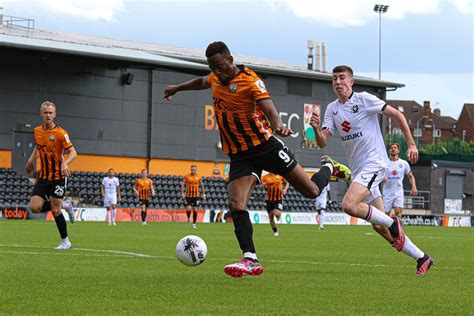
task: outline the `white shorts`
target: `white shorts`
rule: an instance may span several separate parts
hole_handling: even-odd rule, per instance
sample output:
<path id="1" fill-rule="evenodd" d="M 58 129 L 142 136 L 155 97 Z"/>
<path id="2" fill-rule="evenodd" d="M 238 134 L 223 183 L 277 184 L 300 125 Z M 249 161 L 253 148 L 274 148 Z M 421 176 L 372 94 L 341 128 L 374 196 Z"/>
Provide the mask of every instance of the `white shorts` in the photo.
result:
<path id="1" fill-rule="evenodd" d="M 327 205 L 327 202 L 315 202 L 315 204 L 316 210 L 325 209 L 326 209 Z"/>
<path id="2" fill-rule="evenodd" d="M 104 207 L 110 207 L 112 205 L 116 205 L 117 203 L 117 197 L 115 196 L 105 196 L 104 201 Z"/>
<path id="3" fill-rule="evenodd" d="M 385 212 L 389 212 L 394 208 L 403 208 L 404 206 L 404 196 L 402 195 L 386 195 L 383 197 L 384 203 L 384 208 Z"/>
<path id="4" fill-rule="evenodd" d="M 370 195 L 365 198 L 364 201 L 365 203 L 369 204 L 379 197 L 381 197 L 381 193 L 379 187 L 379 185 L 384 178 L 386 174 L 386 169 L 384 168 L 377 171 L 369 171 L 363 170 L 353 178 L 352 182 L 358 183 L 366 187 L 370 190 Z"/>

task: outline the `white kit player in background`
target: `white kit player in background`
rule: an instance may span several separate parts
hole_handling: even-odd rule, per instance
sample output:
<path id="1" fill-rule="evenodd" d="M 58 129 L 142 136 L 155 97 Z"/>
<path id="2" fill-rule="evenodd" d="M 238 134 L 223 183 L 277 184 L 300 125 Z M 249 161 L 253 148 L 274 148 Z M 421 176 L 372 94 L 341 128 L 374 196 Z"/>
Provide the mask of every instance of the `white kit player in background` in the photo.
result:
<path id="1" fill-rule="evenodd" d="M 313 113 L 310 123 L 315 133 L 318 146 L 322 148 L 326 146 L 330 138 L 335 132 L 339 135 L 346 154 L 353 177 L 352 182 L 342 201 L 342 208 L 344 212 L 351 216 L 363 219 L 371 223 L 374 229 L 388 241 L 397 251 L 401 251 L 417 261 L 417 275 L 424 275 L 434 262 L 431 257 L 417 248 L 405 234 L 399 218 L 391 218 L 383 212 L 383 202 L 379 186 L 385 176 L 388 163 L 388 159 L 379 123 L 379 113 L 396 120 L 408 144 L 407 156 L 412 163 L 416 163 L 418 156 L 418 151 L 405 118 L 403 114 L 375 96 L 365 92 L 353 92 L 352 86 L 354 85 L 353 72 L 349 66 L 338 66 L 333 69 L 333 89 L 338 98 L 327 106 L 321 131 L 321 123 L 319 114 Z M 330 157 L 326 157 L 326 161 L 332 161 Z"/>
<path id="2" fill-rule="evenodd" d="M 108 176 L 103 178 L 101 185 L 101 193 L 104 200 L 104 205 L 107 209 L 108 217 L 108 225 L 116 225 L 115 218 L 116 220 L 116 210 L 117 200 L 120 204 L 121 201 L 121 197 L 119 180 L 114 175 L 114 169 L 108 169 Z"/>
<path id="3" fill-rule="evenodd" d="M 324 229 L 324 214 L 326 210 L 328 201 L 329 198 L 330 200 L 330 185 L 328 184 L 322 191 L 315 201 L 315 206 L 317 211 L 319 215 L 319 223 L 320 229 Z"/>
<path id="4" fill-rule="evenodd" d="M 399 144 L 395 143 L 389 145 L 389 153 L 390 159 L 385 179 L 383 180 L 384 208 L 385 212 L 388 213 L 393 209 L 396 217 L 401 217 L 404 205 L 404 198 L 403 181 L 406 174 L 408 178 L 411 186 L 411 195 L 414 196 L 418 195 L 415 179 L 410 167 L 407 161 L 399 158 Z"/>

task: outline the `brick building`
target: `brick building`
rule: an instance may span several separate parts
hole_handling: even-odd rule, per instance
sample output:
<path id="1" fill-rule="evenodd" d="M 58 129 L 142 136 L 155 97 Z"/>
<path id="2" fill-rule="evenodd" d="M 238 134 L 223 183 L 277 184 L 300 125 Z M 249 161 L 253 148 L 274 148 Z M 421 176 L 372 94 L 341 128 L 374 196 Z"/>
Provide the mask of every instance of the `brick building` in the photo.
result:
<path id="1" fill-rule="evenodd" d="M 474 103 L 469 104 L 465 103 L 462 110 L 457 123 L 455 131 L 455 136 L 462 140 L 469 141 L 474 140 Z"/>
<path id="2" fill-rule="evenodd" d="M 399 111 L 403 113 L 407 121 L 413 136 L 418 145 L 422 147 L 436 142 L 440 139 L 444 141 L 452 139 L 455 135 L 457 121 L 453 118 L 449 116 L 442 116 L 440 109 L 431 109 L 430 101 L 424 101 L 422 106 L 415 101 L 399 100 L 387 100 L 387 103 L 398 109 Z M 386 130 L 387 134 L 402 135 L 401 131 L 396 121 L 384 116 Z M 471 113 L 474 114 L 474 106 Z"/>

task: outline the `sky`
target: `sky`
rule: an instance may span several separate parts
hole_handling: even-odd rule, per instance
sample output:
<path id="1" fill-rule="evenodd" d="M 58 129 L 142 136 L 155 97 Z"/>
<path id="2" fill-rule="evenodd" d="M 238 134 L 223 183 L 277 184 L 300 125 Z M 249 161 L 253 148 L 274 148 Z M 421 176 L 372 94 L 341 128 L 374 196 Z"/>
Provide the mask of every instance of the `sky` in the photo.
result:
<path id="1" fill-rule="evenodd" d="M 373 11 L 374 3 L 390 5 L 388 11 L 381 16 L 382 62 L 381 76 L 383 80 L 405 84 L 407 86 L 387 93 L 387 99 L 414 100 L 421 104 L 426 100 L 431 102 L 432 108 L 441 108 L 441 113 L 458 119 L 464 103 L 474 103 L 474 0 L 256 0 L 35 0 L 0 0 L 5 15 L 34 18 L 36 27 L 71 32 L 203 49 L 211 42 L 218 40 L 225 41 L 233 53 L 268 58 L 296 64 L 307 65 L 307 40 L 326 43 L 328 69 L 340 64 L 350 65 L 357 75 L 378 78 L 379 64 L 379 14 Z"/>

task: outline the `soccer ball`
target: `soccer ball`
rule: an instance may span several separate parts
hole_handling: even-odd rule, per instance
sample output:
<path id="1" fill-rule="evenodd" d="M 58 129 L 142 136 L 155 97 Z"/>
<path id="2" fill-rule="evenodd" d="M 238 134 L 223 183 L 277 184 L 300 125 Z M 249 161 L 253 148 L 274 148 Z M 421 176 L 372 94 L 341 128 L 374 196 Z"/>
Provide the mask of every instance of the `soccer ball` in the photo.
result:
<path id="1" fill-rule="evenodd" d="M 197 236 L 189 235 L 182 238 L 178 243 L 176 247 L 176 255 L 178 260 L 185 265 L 190 266 L 195 266 L 199 265 L 204 262 L 207 256 L 207 246 L 203 239 Z"/>

